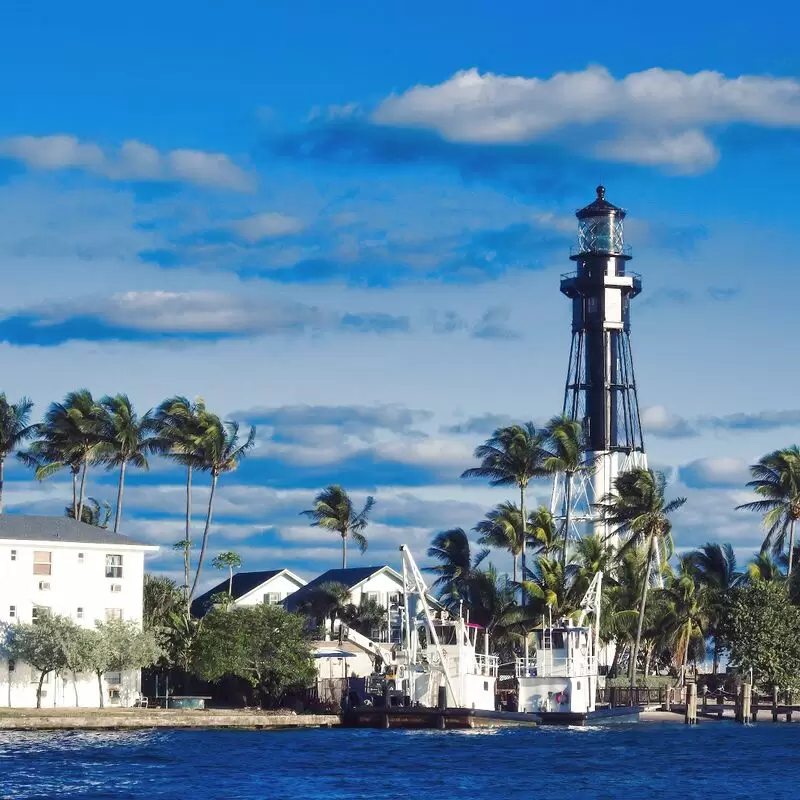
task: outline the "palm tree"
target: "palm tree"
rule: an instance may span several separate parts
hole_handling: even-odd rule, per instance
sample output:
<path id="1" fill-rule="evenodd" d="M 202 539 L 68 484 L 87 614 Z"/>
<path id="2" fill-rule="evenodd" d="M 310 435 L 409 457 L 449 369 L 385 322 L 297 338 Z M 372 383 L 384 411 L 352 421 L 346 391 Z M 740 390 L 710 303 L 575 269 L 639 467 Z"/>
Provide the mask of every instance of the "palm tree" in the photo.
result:
<path id="1" fill-rule="evenodd" d="M 746 565 L 746 571 L 741 580 L 751 583 L 755 583 L 761 581 L 779 583 L 786 581 L 786 576 L 781 570 L 780 564 L 768 553 L 761 552 L 755 555 L 753 559 Z"/>
<path id="2" fill-rule="evenodd" d="M 507 550 L 512 555 L 513 569 L 513 581 L 516 585 L 518 579 L 517 568 L 518 558 L 521 552 L 524 533 L 521 512 L 518 506 L 509 500 L 500 504 L 486 514 L 485 518 L 476 524 L 474 528 L 475 532 L 481 534 L 477 543 Z"/>
<path id="3" fill-rule="evenodd" d="M 713 661 L 713 673 L 717 673 L 719 664 L 720 644 L 718 632 L 727 592 L 741 581 L 742 575 L 736 570 L 736 559 L 732 545 L 728 543 L 722 544 L 709 542 L 686 555 L 699 582 L 706 588 L 708 595 L 709 631 L 714 638 Z"/>
<path id="4" fill-rule="evenodd" d="M 521 553 L 522 580 L 526 580 L 526 549 L 527 527 L 526 490 L 531 480 L 548 474 L 543 464 L 548 452 L 544 448 L 544 436 L 536 431 L 533 423 L 497 428 L 486 442 L 475 449 L 474 457 L 480 461 L 480 466 L 466 470 L 462 474 L 461 478 L 488 478 L 491 486 L 516 486 L 520 493 L 520 508 L 523 526 L 523 533 Z"/>
<path id="5" fill-rule="evenodd" d="M 614 481 L 614 491 L 602 498 L 597 505 L 602 517 L 613 529 L 611 536 L 623 535 L 627 538 L 618 551 L 621 556 L 635 547 L 643 546 L 645 551 L 645 572 L 639 609 L 639 617 L 630 666 L 630 685 L 632 690 L 635 685 L 636 668 L 647 601 L 647 595 L 651 578 L 653 562 L 672 547 L 670 515 L 685 503 L 685 498 L 677 498 L 668 502 L 664 496 L 666 480 L 663 474 L 647 469 L 638 468 L 627 472 L 620 473 Z"/>
<path id="6" fill-rule="evenodd" d="M 149 469 L 148 455 L 158 450 L 158 441 L 155 435 L 158 426 L 152 411 L 148 411 L 140 418 L 136 413 L 127 395 L 119 394 L 114 396 L 104 396 L 100 402 L 106 413 L 106 428 L 104 432 L 103 461 L 110 468 L 119 468 L 119 479 L 113 532 L 118 533 L 122 514 L 124 483 L 128 465 L 145 470 Z"/>
<path id="7" fill-rule="evenodd" d="M 350 604 L 351 594 L 349 587 L 339 582 L 329 581 L 312 588 L 298 607 L 298 611 L 310 617 L 319 625 L 330 623 L 329 632 L 333 633 L 335 620 L 343 615 Z"/>
<path id="8" fill-rule="evenodd" d="M 36 433 L 37 427 L 29 423 L 33 402 L 28 397 L 23 397 L 15 404 L 9 403 L 4 392 L 0 394 L 0 514 L 3 510 L 4 469 L 7 457 Z"/>
<path id="9" fill-rule="evenodd" d="M 211 482 L 206 517 L 197 567 L 188 598 L 190 603 L 198 584 L 204 561 L 212 519 L 214 502 L 218 480 L 221 475 L 235 470 L 240 462 L 255 445 L 256 427 L 251 427 L 244 442 L 240 441 L 239 424 L 235 422 L 222 422 L 214 415 L 205 413 L 202 418 L 203 427 L 198 442 L 201 459 L 198 466 L 202 471 L 211 473 Z"/>
<path id="10" fill-rule="evenodd" d="M 161 630 L 168 629 L 171 625 L 173 614 L 179 615 L 182 607 L 182 598 L 174 581 L 169 578 L 145 573 L 143 585 L 143 627 L 148 630 L 154 629 Z"/>
<path id="11" fill-rule="evenodd" d="M 190 599 L 189 597 L 192 541 L 191 537 L 192 487 L 193 471 L 201 466 L 202 452 L 199 442 L 203 426 L 203 420 L 208 413 L 203 399 L 197 399 L 194 403 L 181 396 L 175 396 L 162 402 L 155 415 L 158 430 L 156 449 L 178 463 L 186 467 L 186 491 L 185 536 L 179 543 L 182 547 L 184 566 L 184 599 L 189 614 Z"/>
<path id="12" fill-rule="evenodd" d="M 73 480 L 73 507 L 75 519 L 82 519 L 88 466 L 99 459 L 105 428 L 105 409 L 95 401 L 88 389 L 67 393 L 62 403 L 52 403 L 49 407 L 43 422 L 35 427 L 37 438 L 21 457 L 24 462 L 35 467 L 35 475 L 38 480 L 42 480 L 65 468 L 69 467 Z M 78 489 L 78 475 L 80 475 L 80 489 Z"/>
<path id="13" fill-rule="evenodd" d="M 800 448 L 796 445 L 775 451 L 762 457 L 758 463 L 749 467 L 753 479 L 746 484 L 762 499 L 737 506 L 737 510 L 742 509 L 755 511 L 764 515 L 763 520 L 767 533 L 762 546 L 762 552 L 771 549 L 776 556 L 785 550 L 788 533 L 788 574 L 792 575 L 793 567 L 795 532 L 795 525 L 800 516 Z"/>
<path id="14" fill-rule="evenodd" d="M 505 578 L 499 576 L 493 565 L 489 564 L 485 570 L 473 569 L 469 584 L 469 595 L 468 606 L 470 610 L 470 621 L 483 626 L 487 635 L 492 639 L 495 649 L 509 657 L 513 657 L 514 647 L 524 634 L 522 611 L 516 601 L 516 585 Z"/>
<path id="15" fill-rule="evenodd" d="M 107 530 L 112 513 L 111 505 L 105 500 L 101 503 L 93 497 L 89 497 L 83 508 L 81 522 Z M 73 506 L 65 506 L 65 516 L 75 519 Z"/>
<path id="16" fill-rule="evenodd" d="M 556 530 L 555 522 L 552 512 L 545 506 L 541 505 L 531 512 L 528 519 L 528 541 L 533 544 L 536 553 L 548 556 L 558 547 L 558 534 Z"/>
<path id="17" fill-rule="evenodd" d="M 709 626 L 709 589 L 699 580 L 692 553 L 678 557 L 678 569 L 669 580 L 667 588 L 663 592 L 668 605 L 667 619 L 661 622 L 660 627 L 671 632 L 670 638 L 673 648 L 675 665 L 680 669 L 681 684 L 685 681 L 690 649 L 693 642 L 705 642 L 705 636 Z"/>
<path id="18" fill-rule="evenodd" d="M 571 528 L 571 512 L 573 484 L 575 475 L 588 469 L 583 460 L 584 443 L 583 430 L 581 423 L 566 416 L 556 416 L 551 419 L 545 430 L 547 453 L 543 463 L 544 469 L 548 472 L 556 474 L 563 473 L 565 477 L 565 513 L 562 537 L 562 564 L 566 566 L 569 540 Z"/>
<path id="19" fill-rule="evenodd" d="M 368 496 L 362 509 L 357 512 L 347 492 L 339 485 L 333 483 L 318 493 L 314 500 L 314 507 L 300 513 L 311 518 L 311 527 L 319 527 L 335 532 L 340 536 L 342 544 L 342 569 L 347 568 L 347 541 L 351 538 L 363 553 L 367 550 L 368 542 L 363 532 L 368 523 L 368 517 L 375 504 L 374 497 Z"/>
<path id="20" fill-rule="evenodd" d="M 227 551 L 218 554 L 212 561 L 212 565 L 215 569 L 222 570 L 227 568 L 229 570 L 228 595 L 232 597 L 233 570 L 241 568 L 242 564 L 241 557 L 236 553 L 231 551 Z"/>
<path id="21" fill-rule="evenodd" d="M 473 559 L 468 536 L 462 528 L 454 528 L 436 534 L 426 555 L 440 563 L 424 569 L 437 575 L 432 587 L 437 590 L 439 598 L 448 609 L 455 612 L 462 603 L 470 603 L 470 583 L 474 573 L 489 553 L 488 549 L 480 550 Z"/>
<path id="22" fill-rule="evenodd" d="M 562 563 L 560 558 L 556 558 L 540 555 L 534 560 L 534 565 L 530 573 L 530 579 L 522 581 L 522 587 L 528 598 L 534 601 L 533 605 L 537 614 L 541 614 L 543 618 L 549 608 L 554 616 L 558 617 L 567 614 L 576 607 L 569 597 L 565 567 Z"/>

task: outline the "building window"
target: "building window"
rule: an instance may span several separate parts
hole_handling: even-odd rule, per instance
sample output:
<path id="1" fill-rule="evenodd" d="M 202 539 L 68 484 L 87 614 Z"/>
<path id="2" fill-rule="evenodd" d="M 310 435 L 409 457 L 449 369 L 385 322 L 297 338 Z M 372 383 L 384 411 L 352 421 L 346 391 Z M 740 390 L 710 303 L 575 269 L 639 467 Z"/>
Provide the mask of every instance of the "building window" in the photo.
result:
<path id="1" fill-rule="evenodd" d="M 119 608 L 106 608 L 105 611 L 105 617 L 106 621 L 117 620 L 121 620 L 123 617 L 123 609 Z"/>
<path id="2" fill-rule="evenodd" d="M 263 599 L 264 604 L 271 605 L 276 605 L 281 602 L 281 598 L 280 593 L 271 592 L 264 594 Z"/>
<path id="3" fill-rule="evenodd" d="M 77 558 L 78 558 L 78 562 L 79 564 L 83 564 L 85 559 L 85 556 L 83 552 L 79 552 Z"/>
<path id="4" fill-rule="evenodd" d="M 9 659 L 8 662 L 8 672 L 14 672 L 16 669 L 16 663 L 14 659 Z"/>
<path id="5" fill-rule="evenodd" d="M 16 606 L 14 605 L 10 605 L 9 608 L 9 617 L 12 618 L 16 618 Z"/>
<path id="6" fill-rule="evenodd" d="M 51 575 L 52 569 L 51 556 L 51 552 L 47 551 L 34 551 L 34 555 L 33 574 L 38 575 Z"/>
<path id="7" fill-rule="evenodd" d="M 79 607 L 77 608 L 76 617 L 78 619 L 83 619 L 84 617 L 84 611 L 83 607 Z"/>
<path id="8" fill-rule="evenodd" d="M 32 610 L 32 623 L 35 624 L 43 618 L 50 611 L 50 607 L 40 606 L 34 606 Z"/>
<path id="9" fill-rule="evenodd" d="M 106 561 L 105 576 L 108 578 L 122 578 L 123 572 L 122 564 L 123 564 L 123 555 L 106 554 Z"/>
<path id="10" fill-rule="evenodd" d="M 112 686 L 121 684 L 121 674 L 118 670 L 114 672 L 110 671 L 105 673 L 106 681 L 107 685 Z"/>
<path id="11" fill-rule="evenodd" d="M 598 302 L 596 297 L 588 297 L 587 300 L 587 313 L 596 313 L 598 309 Z"/>
<path id="12" fill-rule="evenodd" d="M 10 560 L 12 561 L 16 561 L 17 559 L 17 553 L 16 549 L 12 549 L 10 552 Z"/>
<path id="13" fill-rule="evenodd" d="M 378 592 L 367 592 L 363 594 L 364 602 L 367 603 L 372 602 L 379 605 L 379 598 L 380 596 Z"/>

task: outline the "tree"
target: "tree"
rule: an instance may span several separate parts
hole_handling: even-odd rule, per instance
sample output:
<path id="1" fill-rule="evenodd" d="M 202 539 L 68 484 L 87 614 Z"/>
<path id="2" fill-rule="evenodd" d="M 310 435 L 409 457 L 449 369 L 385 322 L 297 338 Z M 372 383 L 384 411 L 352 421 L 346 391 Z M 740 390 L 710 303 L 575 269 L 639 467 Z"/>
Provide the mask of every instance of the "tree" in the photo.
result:
<path id="1" fill-rule="evenodd" d="M 555 521 L 552 512 L 545 506 L 541 505 L 530 513 L 528 521 L 528 540 L 534 547 L 536 552 L 542 555 L 549 556 L 558 545 L 558 536 L 555 525 Z"/>
<path id="2" fill-rule="evenodd" d="M 386 629 L 388 625 L 387 609 L 382 606 L 374 598 L 366 598 L 362 597 L 362 602 L 358 605 L 348 603 L 339 612 L 340 619 L 347 625 L 363 635 L 373 639 L 373 632 Z"/>
<path id="3" fill-rule="evenodd" d="M 568 597 L 566 571 L 561 559 L 540 555 L 535 560 L 529 579 L 522 582 L 522 587 L 526 596 L 535 602 L 530 604 L 536 612 L 547 616 L 548 612 L 557 619 L 573 610 L 574 606 Z"/>
<path id="4" fill-rule="evenodd" d="M 105 500 L 101 503 L 96 499 L 92 497 L 88 497 L 82 511 L 82 515 L 81 522 L 103 529 L 107 529 L 113 512 L 110 504 Z M 74 509 L 71 505 L 65 507 L 65 516 L 74 519 Z"/>
<path id="5" fill-rule="evenodd" d="M 136 623 L 119 619 L 103 622 L 97 622 L 94 629 L 80 629 L 78 660 L 82 667 L 81 671 L 92 672 L 97 676 L 100 708 L 104 708 L 104 695 L 101 677 L 108 671 L 124 671 L 138 669 L 154 664 L 163 653 L 152 630 L 141 630 Z"/>
<path id="6" fill-rule="evenodd" d="M 119 394 L 113 396 L 104 396 L 100 402 L 106 413 L 103 440 L 102 459 L 109 468 L 119 468 L 119 476 L 116 507 L 113 531 L 118 533 L 122 515 L 124 486 L 126 470 L 129 465 L 138 469 L 149 470 L 149 464 L 147 456 L 157 450 L 158 442 L 155 435 L 158 425 L 152 411 L 148 411 L 141 418 L 137 415 L 127 395 Z"/>
<path id="7" fill-rule="evenodd" d="M 37 426 L 30 424 L 30 417 L 33 407 L 33 401 L 26 397 L 22 397 L 17 403 L 9 403 L 4 392 L 0 394 L 0 514 L 3 510 L 3 495 L 5 462 L 9 455 L 15 451 L 36 433 Z"/>
<path id="8" fill-rule="evenodd" d="M 520 493 L 520 507 L 523 524 L 523 545 L 521 550 L 522 580 L 526 580 L 526 549 L 527 527 L 526 490 L 531 480 L 548 474 L 544 466 L 544 460 L 547 456 L 547 452 L 544 448 L 544 436 L 536 431 L 532 423 L 497 428 L 486 442 L 475 449 L 473 456 L 481 462 L 478 467 L 467 469 L 462 474 L 461 478 L 488 478 L 491 486 L 516 486 Z"/>
<path id="9" fill-rule="evenodd" d="M 517 583 L 518 576 L 517 569 L 518 558 L 522 551 L 524 534 L 524 530 L 520 508 L 512 502 L 507 501 L 498 505 L 488 513 L 484 519 L 477 523 L 474 529 L 480 536 L 477 543 L 506 550 L 512 555 L 513 582 Z"/>
<path id="10" fill-rule="evenodd" d="M 783 584 L 786 580 L 786 576 L 781 570 L 780 564 L 768 553 L 761 552 L 755 555 L 753 559 L 747 563 L 745 572 L 742 578 L 742 582 L 748 583 L 767 582 Z"/>
<path id="11" fill-rule="evenodd" d="M 685 504 L 685 498 L 677 498 L 668 502 L 664 496 L 666 481 L 662 473 L 640 468 L 621 473 L 614 481 L 614 491 L 600 500 L 598 508 L 604 520 L 608 522 L 613 531 L 612 536 L 624 536 L 625 540 L 619 551 L 621 556 L 635 547 L 644 546 L 646 557 L 645 572 L 639 609 L 639 617 L 630 665 L 630 687 L 634 688 L 636 679 L 636 667 L 646 609 L 647 597 L 654 560 L 671 552 L 672 547 L 670 514 Z"/>
<path id="12" fill-rule="evenodd" d="M 228 595 L 232 597 L 233 570 L 241 568 L 242 564 L 241 558 L 237 553 L 230 551 L 219 553 L 212 561 L 212 566 L 218 570 L 229 569 Z"/>
<path id="13" fill-rule="evenodd" d="M 329 631 L 333 632 L 335 620 L 343 617 L 351 599 L 351 593 L 349 587 L 339 582 L 329 581 L 311 588 L 300 604 L 298 609 L 299 613 L 311 618 L 319 626 L 324 626 L 326 622 L 330 622 Z"/>
<path id="14" fill-rule="evenodd" d="M 437 590 L 439 598 L 450 611 L 457 613 L 461 604 L 470 602 L 470 586 L 474 573 L 489 553 L 488 549 L 480 550 L 473 559 L 469 539 L 463 528 L 455 528 L 436 534 L 426 555 L 440 563 L 425 569 L 437 575 L 432 588 Z"/>
<path id="15" fill-rule="evenodd" d="M 800 609 L 792 604 L 783 585 L 764 581 L 759 581 L 747 586 L 736 587 L 729 593 L 722 618 L 720 629 L 730 655 L 730 663 L 744 670 L 752 669 L 755 679 L 760 683 L 769 687 L 796 688 L 800 678 Z"/>
<path id="16" fill-rule="evenodd" d="M 792 575 L 796 523 L 800 516 L 800 448 L 795 445 L 784 449 L 775 451 L 761 458 L 757 464 L 751 466 L 750 471 L 753 479 L 746 484 L 762 499 L 737 506 L 737 509 L 751 510 L 763 514 L 763 523 L 767 531 L 762 547 L 762 551 L 771 550 L 777 556 L 786 548 L 788 534 L 788 574 Z"/>
<path id="17" fill-rule="evenodd" d="M 227 675 L 239 676 L 260 692 L 263 702 L 278 704 L 289 691 L 304 689 L 313 683 L 316 673 L 310 646 L 303 633 L 304 620 L 301 615 L 289 613 L 280 606 L 263 604 L 254 606 L 239 606 L 227 611 L 219 608 L 214 609 L 207 614 L 198 640 L 193 668 L 203 680 L 217 681 Z"/>
<path id="18" fill-rule="evenodd" d="M 561 545 L 562 549 L 562 565 L 566 567 L 571 524 L 573 482 L 576 474 L 588 471 L 583 455 L 585 449 L 582 424 L 578 421 L 572 420 L 565 416 L 556 416 L 551 419 L 545 430 L 547 452 L 543 462 L 544 469 L 551 474 L 565 474 L 565 514 Z"/>
<path id="19" fill-rule="evenodd" d="M 708 631 L 714 639 L 713 652 L 713 673 L 717 674 L 722 646 L 719 634 L 719 627 L 726 594 L 741 581 L 742 575 L 736 570 L 736 559 L 732 545 L 709 542 L 700 548 L 689 553 L 688 558 L 697 579 L 707 590 Z"/>
<path id="20" fill-rule="evenodd" d="M 143 585 L 143 626 L 145 630 L 151 630 L 162 631 L 171 627 L 173 613 L 181 613 L 181 603 L 180 592 L 174 581 L 167 577 L 145 573 Z"/>
<path id="21" fill-rule="evenodd" d="M 364 505 L 360 511 L 356 511 L 349 495 L 340 485 L 332 484 L 321 491 L 314 499 L 314 507 L 300 513 L 311 518 L 311 527 L 319 527 L 335 532 L 340 536 L 342 544 L 342 568 L 347 568 L 347 539 L 353 539 L 362 554 L 367 550 L 368 542 L 363 532 L 368 523 L 368 517 L 375 504 L 375 499 L 371 496 L 367 497 Z"/>
<path id="22" fill-rule="evenodd" d="M 198 443 L 200 455 L 199 469 L 212 475 L 205 523 L 197 566 L 188 599 L 190 603 L 199 582 L 206 552 L 212 518 L 216 488 L 219 478 L 222 474 L 234 471 L 240 462 L 255 445 L 256 429 L 252 426 L 245 441 L 241 442 L 239 436 L 239 425 L 235 422 L 221 422 L 215 415 L 205 414 L 204 423 Z"/>
<path id="23" fill-rule="evenodd" d="M 82 389 L 67 394 L 62 403 L 52 403 L 46 412 L 44 421 L 36 426 L 36 440 L 32 442 L 27 452 L 19 454 L 25 464 L 35 467 L 35 475 L 38 480 L 46 479 L 64 468 L 69 468 L 73 478 L 73 519 L 82 520 L 88 467 L 99 460 L 105 426 L 105 411 L 99 403 L 95 402 L 89 389 Z M 80 476 L 80 487 L 78 490 L 78 476 Z"/>
<path id="24" fill-rule="evenodd" d="M 158 451 L 186 468 L 186 491 L 185 536 L 178 544 L 182 547 L 184 566 L 184 600 L 186 607 L 186 615 L 190 613 L 190 595 L 191 547 L 192 487 L 193 471 L 201 467 L 203 456 L 201 440 L 207 414 L 204 401 L 200 398 L 193 403 L 183 396 L 175 396 L 162 402 L 155 414 L 158 430 L 156 445 Z"/>
<path id="25" fill-rule="evenodd" d="M 70 619 L 49 613 L 43 613 L 34 624 L 17 624 L 11 629 L 7 648 L 9 657 L 19 662 L 26 662 L 40 673 L 36 692 L 37 708 L 41 708 L 42 688 L 45 676 L 51 672 L 59 672 L 71 666 L 76 641 L 80 630 Z"/>

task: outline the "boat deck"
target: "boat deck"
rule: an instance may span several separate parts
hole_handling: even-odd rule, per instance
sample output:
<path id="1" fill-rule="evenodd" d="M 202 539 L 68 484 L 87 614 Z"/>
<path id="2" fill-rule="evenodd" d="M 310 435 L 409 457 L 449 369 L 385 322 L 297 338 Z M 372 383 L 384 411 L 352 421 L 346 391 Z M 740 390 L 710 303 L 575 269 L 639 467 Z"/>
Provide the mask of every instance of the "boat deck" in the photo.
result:
<path id="1" fill-rule="evenodd" d="M 341 727 L 381 728 L 386 729 L 435 729 L 444 730 L 507 726 L 535 726 L 539 723 L 535 715 L 511 712 L 464 709 L 411 708 L 407 707 L 361 707 L 344 712 L 341 716 Z"/>

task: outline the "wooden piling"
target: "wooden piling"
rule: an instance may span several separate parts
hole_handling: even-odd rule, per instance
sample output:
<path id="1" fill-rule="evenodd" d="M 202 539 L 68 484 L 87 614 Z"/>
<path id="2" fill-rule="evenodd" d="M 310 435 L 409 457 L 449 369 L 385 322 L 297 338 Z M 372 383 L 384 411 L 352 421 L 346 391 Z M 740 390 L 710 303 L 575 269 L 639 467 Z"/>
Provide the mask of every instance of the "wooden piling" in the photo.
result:
<path id="1" fill-rule="evenodd" d="M 722 719 L 724 711 L 724 695 L 721 690 L 717 697 L 716 701 L 718 706 L 717 711 L 718 719 Z"/>
<path id="2" fill-rule="evenodd" d="M 772 718 L 773 722 L 778 722 L 778 704 L 779 690 L 777 686 L 773 686 L 772 707 Z"/>
<path id="3" fill-rule="evenodd" d="M 791 690 L 787 689 L 785 694 L 786 702 L 786 721 L 791 723 L 793 712 L 792 704 L 793 696 Z"/>
<path id="4" fill-rule="evenodd" d="M 749 725 L 751 720 L 752 687 L 752 684 L 748 683 L 743 683 L 741 688 L 742 690 L 742 709 L 741 720 L 744 725 Z"/>
<path id="5" fill-rule="evenodd" d="M 697 687 L 696 683 L 692 682 L 687 684 L 686 689 L 686 699 L 685 724 L 695 725 L 697 721 Z"/>

